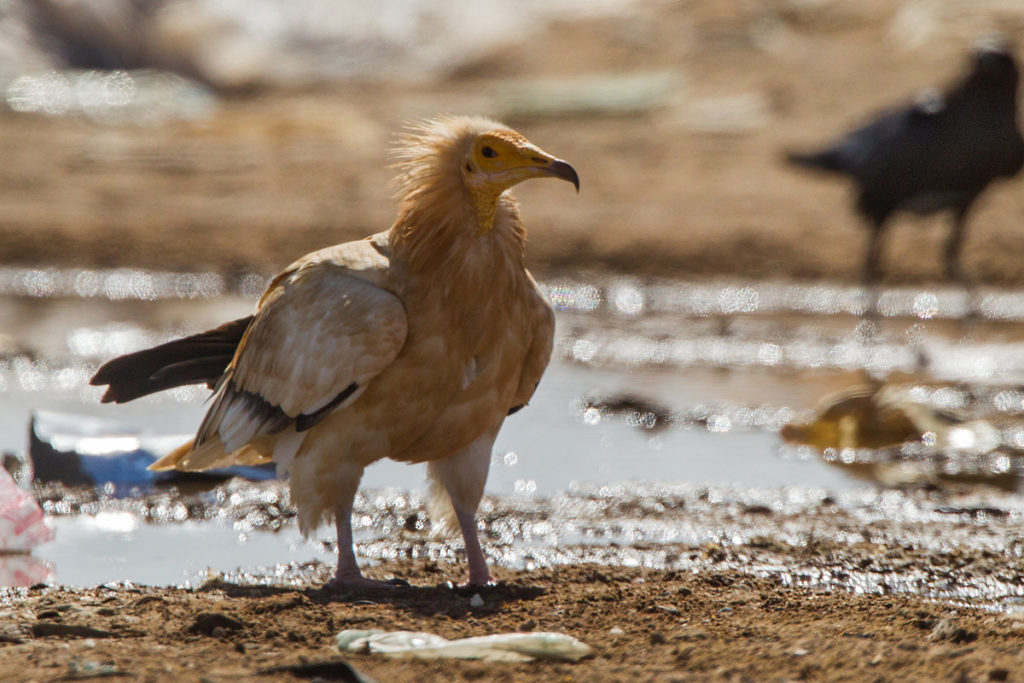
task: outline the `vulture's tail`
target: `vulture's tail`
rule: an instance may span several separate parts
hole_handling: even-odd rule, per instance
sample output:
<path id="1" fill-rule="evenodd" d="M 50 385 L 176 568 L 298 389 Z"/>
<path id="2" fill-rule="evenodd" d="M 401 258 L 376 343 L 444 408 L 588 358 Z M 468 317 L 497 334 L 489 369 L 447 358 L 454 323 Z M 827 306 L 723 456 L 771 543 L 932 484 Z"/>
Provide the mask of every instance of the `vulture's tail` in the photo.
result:
<path id="1" fill-rule="evenodd" d="M 104 364 L 89 381 L 93 385 L 109 385 L 101 401 L 123 403 L 149 394 L 184 385 L 205 383 L 212 388 L 224 373 L 254 316 L 249 316 L 222 325 L 212 330 L 169 342 L 155 347 L 118 357 Z"/>

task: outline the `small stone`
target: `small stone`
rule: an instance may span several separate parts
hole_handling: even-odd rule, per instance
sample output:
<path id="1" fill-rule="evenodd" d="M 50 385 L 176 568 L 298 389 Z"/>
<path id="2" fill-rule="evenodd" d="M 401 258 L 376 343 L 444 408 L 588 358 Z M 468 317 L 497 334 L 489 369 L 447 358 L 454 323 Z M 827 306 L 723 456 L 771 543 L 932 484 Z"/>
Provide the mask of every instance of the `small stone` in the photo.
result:
<path id="1" fill-rule="evenodd" d="M 798 648 L 800 647 L 794 649 L 790 652 L 791 656 L 796 657 L 803 657 L 809 654 L 809 651 L 804 648 Z"/>
<path id="2" fill-rule="evenodd" d="M 215 635 L 215 631 L 219 628 L 223 631 L 243 629 L 243 623 L 237 619 L 226 614 L 215 612 L 201 612 L 195 616 L 193 623 L 189 628 L 189 632 L 207 635 Z"/>
<path id="3" fill-rule="evenodd" d="M 518 630 L 522 632 L 526 632 L 533 631 L 537 626 L 537 622 L 533 619 L 529 619 L 524 621 L 519 625 Z"/>
<path id="4" fill-rule="evenodd" d="M 57 623 L 51 622 L 38 622 L 30 626 L 30 631 L 34 637 L 39 638 L 54 636 L 65 638 L 73 637 L 80 638 L 109 638 L 116 637 L 115 633 L 82 625 Z"/>
<path id="5" fill-rule="evenodd" d="M 125 674 L 114 666 L 109 664 L 103 664 L 99 662 L 88 660 L 79 660 L 75 659 L 67 663 L 67 667 L 70 678 L 96 678 L 119 677 Z"/>
<path id="6" fill-rule="evenodd" d="M 677 616 L 681 614 L 680 610 L 674 606 L 669 604 L 659 604 L 654 607 L 657 609 L 666 612 L 672 615 L 676 615 Z"/>
<path id="7" fill-rule="evenodd" d="M 665 637 L 662 633 L 656 631 L 650 633 L 650 642 L 653 644 L 665 644 L 667 641 Z"/>
<path id="8" fill-rule="evenodd" d="M 681 663 L 687 663 L 696 649 L 695 646 L 691 646 L 687 646 L 680 649 L 676 649 L 673 653 L 677 661 Z"/>
<path id="9" fill-rule="evenodd" d="M 927 638 L 932 641 L 949 641 L 955 644 L 962 644 L 971 642 L 977 639 L 977 634 L 966 629 L 959 625 L 955 619 L 948 617 L 939 620 Z"/>
<path id="10" fill-rule="evenodd" d="M 733 613 L 733 609 L 729 607 L 724 607 L 720 609 L 718 613 L 727 615 Z"/>
<path id="11" fill-rule="evenodd" d="M 618 626 L 614 626 L 609 630 L 609 634 L 613 636 L 617 636 L 624 635 L 624 630 Z"/>
<path id="12" fill-rule="evenodd" d="M 731 585 L 735 582 L 732 578 L 719 573 L 715 573 L 708 576 L 704 579 L 705 583 L 713 587 L 726 587 Z M 722 557 L 712 557 L 716 562 L 724 560 L 724 556 Z"/>
<path id="13" fill-rule="evenodd" d="M 219 639 L 224 638 L 227 634 L 227 630 L 222 626 L 218 626 L 220 625 L 214 627 L 210 633 L 211 636 Z"/>
<path id="14" fill-rule="evenodd" d="M 478 609 L 484 606 L 484 601 L 480 594 L 476 593 L 471 597 L 469 602 L 469 606 L 474 609 Z"/>

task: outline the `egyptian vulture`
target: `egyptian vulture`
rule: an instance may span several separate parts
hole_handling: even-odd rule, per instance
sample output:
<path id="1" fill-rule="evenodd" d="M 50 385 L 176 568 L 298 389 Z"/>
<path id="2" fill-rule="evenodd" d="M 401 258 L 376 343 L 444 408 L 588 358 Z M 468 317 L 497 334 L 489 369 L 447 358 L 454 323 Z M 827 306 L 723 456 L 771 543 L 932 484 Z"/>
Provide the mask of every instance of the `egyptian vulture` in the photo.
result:
<path id="1" fill-rule="evenodd" d="M 338 564 L 331 586 L 348 588 L 381 585 L 362 576 L 354 553 L 351 524 L 352 504 L 365 466 L 383 458 L 411 463 L 428 462 L 433 504 L 449 502 L 465 542 L 471 585 L 492 582 L 477 533 L 475 514 L 485 486 L 492 446 L 505 417 L 528 403 L 548 363 L 553 343 L 554 314 L 525 266 L 525 231 L 510 187 L 530 178 L 553 176 L 580 186 L 573 166 L 544 152 L 514 130 L 479 117 L 441 117 L 411 126 L 397 150 L 399 212 L 392 228 L 364 239 L 329 247 L 304 256 L 274 278 L 259 301 L 254 314 L 205 332 L 113 359 L 99 369 L 90 383 L 109 386 L 101 401 L 119 403 L 176 386 L 206 382 L 215 393 L 194 439 L 151 465 L 154 470 L 194 470 L 271 461 L 288 474 L 300 530 L 306 534 L 333 518 L 337 528 Z"/>

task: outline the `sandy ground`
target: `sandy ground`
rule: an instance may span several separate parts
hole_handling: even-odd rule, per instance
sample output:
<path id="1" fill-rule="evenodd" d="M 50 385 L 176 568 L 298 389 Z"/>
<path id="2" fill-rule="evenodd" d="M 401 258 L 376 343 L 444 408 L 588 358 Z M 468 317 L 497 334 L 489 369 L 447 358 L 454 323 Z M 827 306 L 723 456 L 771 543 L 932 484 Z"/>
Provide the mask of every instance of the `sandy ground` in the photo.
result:
<path id="1" fill-rule="evenodd" d="M 843 183 L 791 171 L 778 161 L 783 148 L 813 146 L 859 122 L 868 114 L 956 76 L 967 41 L 997 23 L 1012 36 L 1024 33 L 1024 13 L 1004 3 L 978 3 L 977 16 L 950 2 L 952 18 L 916 44 L 901 30 L 904 5 L 892 2 L 738 2 L 666 4 L 630 17 L 557 26 L 434 83 L 349 84 L 331 91 L 258 94 L 223 102 L 213 118 L 152 128 L 101 126 L 81 120 L 0 114 L 0 260 L 1 264 L 273 272 L 308 250 L 385 229 L 394 215 L 386 166 L 389 141 L 402 122 L 442 111 L 483 113 L 504 118 L 541 146 L 575 164 L 584 184 L 578 197 L 563 183 L 530 183 L 517 190 L 531 234 L 530 263 L 547 275 L 598 267 L 683 278 L 729 277 L 856 280 L 865 236 Z M 372 595 L 339 596 L 316 590 L 214 586 L 199 590 L 136 588 L 73 590 L 46 588 L 0 593 L 0 679 L 44 681 L 119 675 L 133 680 L 240 680 L 281 665 L 299 667 L 266 678 L 341 678 L 340 666 L 317 669 L 310 664 L 333 659 L 332 636 L 342 628 L 423 629 L 449 637 L 531 629 L 565 631 L 594 647 L 594 655 L 577 664 L 392 663 L 367 655 L 346 655 L 349 664 L 377 680 L 852 680 L 1019 680 L 1024 677 L 1024 623 L 1009 616 L 913 596 L 882 596 L 790 587 L 730 570 L 696 574 L 591 566 L 524 572 L 498 569 L 499 587 L 483 591 L 484 607 L 469 608 L 472 592 L 430 587 L 459 576 L 461 567 L 407 563 L 374 567 L 373 576 L 401 575 L 419 587 Z M 504 95 L 525 78 L 670 70 L 678 80 L 670 98 L 645 113 L 622 116 L 515 116 Z M 964 253 L 967 271 L 982 282 L 1023 285 L 1024 197 L 1018 182 L 993 187 L 976 209 Z M 939 280 L 942 220 L 897 222 L 884 263 L 890 282 Z M 904 559 L 924 566 L 964 559 L 936 553 Z M 227 614 L 217 630 L 201 614 Z"/>
<path id="2" fill-rule="evenodd" d="M 657 4 L 627 16 L 556 25 L 514 47 L 496 46 L 493 53 L 432 83 L 349 83 L 330 91 L 266 93 L 223 101 L 213 118 L 156 127 L 109 127 L 77 119 L 0 115 L 0 263 L 102 266 L 136 265 L 160 269 L 274 272 L 307 251 L 388 228 L 394 213 L 387 167 L 390 142 L 404 122 L 441 112 L 479 113 L 504 118 L 544 148 L 574 163 L 583 179 L 579 197 L 559 183 L 528 183 L 517 189 L 531 235 L 529 258 L 537 271 L 556 272 L 596 267 L 689 278 L 714 276 L 857 280 L 866 233 L 850 206 L 850 190 L 842 181 L 791 170 L 780 161 L 782 149 L 815 147 L 877 111 L 958 76 L 970 40 L 997 26 L 1013 38 L 1024 31 L 1024 10 L 994 1 L 950 6 L 875 0 L 851 6 L 836 2 L 736 2 Z M 669 72 L 672 85 L 640 113 L 604 117 L 593 111 L 525 117 L 515 95 L 533 78 L 563 78 L 567 92 L 582 77 Z M 1018 255 L 1024 248 L 1024 196 L 1017 182 L 1003 182 L 985 195 L 973 215 L 964 253 L 967 271 L 980 282 L 1024 283 Z M 908 218 L 895 222 L 884 264 L 892 282 L 941 279 L 939 257 L 946 230 L 945 216 L 927 220 Z M 906 18 L 909 11 L 924 12 L 917 24 Z"/>
<path id="3" fill-rule="evenodd" d="M 685 680 L 974 681 L 1019 680 L 1023 674 L 1024 621 L 982 611 L 927 602 L 904 596 L 860 596 L 786 587 L 776 580 L 751 578 L 735 571 L 705 575 L 588 565 L 532 572 L 498 571 L 499 585 L 486 590 L 452 589 L 444 584 L 452 567 L 418 563 L 375 567 L 372 574 L 382 578 L 398 572 L 418 587 L 357 595 L 336 595 L 325 591 L 213 585 L 193 591 L 102 587 L 82 592 L 42 587 L 5 600 L 0 675 L 4 680 L 60 680 L 115 676 L 138 680 L 352 680 L 341 661 L 377 681 L 681 681 Z M 450 639 L 501 632 L 554 631 L 569 633 L 594 648 L 591 655 L 579 662 L 492 663 L 469 661 L 388 661 L 375 654 L 340 654 L 333 646 L 335 634 L 342 628 L 428 631 Z M 482 608 L 469 606 L 476 592 L 484 599 Z"/>

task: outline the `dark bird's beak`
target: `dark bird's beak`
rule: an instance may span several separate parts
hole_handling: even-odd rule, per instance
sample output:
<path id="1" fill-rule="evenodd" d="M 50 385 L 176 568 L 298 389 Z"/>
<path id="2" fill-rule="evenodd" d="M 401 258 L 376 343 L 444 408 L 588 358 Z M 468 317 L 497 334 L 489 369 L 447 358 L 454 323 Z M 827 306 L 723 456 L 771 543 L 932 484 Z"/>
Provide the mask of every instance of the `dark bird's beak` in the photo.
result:
<path id="1" fill-rule="evenodd" d="M 573 184 L 577 192 L 579 192 L 580 186 L 580 182 L 579 177 L 575 169 L 568 163 L 560 159 L 556 159 L 545 169 L 554 176 L 565 180 Z"/>

